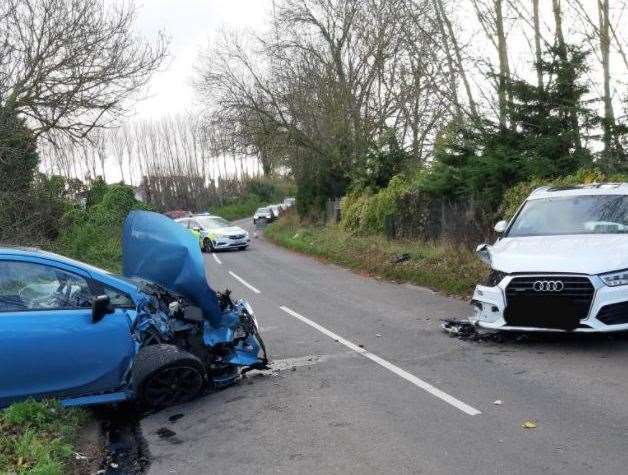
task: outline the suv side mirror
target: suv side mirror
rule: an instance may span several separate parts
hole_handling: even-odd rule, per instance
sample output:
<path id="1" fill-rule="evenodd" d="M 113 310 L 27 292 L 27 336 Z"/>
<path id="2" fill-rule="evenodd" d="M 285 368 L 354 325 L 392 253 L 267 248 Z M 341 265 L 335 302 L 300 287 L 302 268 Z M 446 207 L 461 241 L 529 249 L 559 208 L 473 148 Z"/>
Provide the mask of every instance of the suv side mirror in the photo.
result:
<path id="1" fill-rule="evenodd" d="M 503 234 L 506 230 L 508 226 L 508 222 L 505 220 L 500 220 L 500 221 L 496 223 L 494 227 L 494 231 L 498 234 Z"/>
<path id="2" fill-rule="evenodd" d="M 96 323 L 102 320 L 105 315 L 113 313 L 114 309 L 110 301 L 110 297 L 106 295 L 99 295 L 94 298 L 92 302 L 92 323 Z"/>

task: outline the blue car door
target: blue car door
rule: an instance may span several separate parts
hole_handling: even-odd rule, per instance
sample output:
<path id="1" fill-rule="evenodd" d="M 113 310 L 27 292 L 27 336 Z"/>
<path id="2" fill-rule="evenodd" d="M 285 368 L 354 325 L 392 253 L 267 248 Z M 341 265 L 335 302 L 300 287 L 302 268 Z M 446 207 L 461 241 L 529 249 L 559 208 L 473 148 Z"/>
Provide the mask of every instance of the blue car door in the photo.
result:
<path id="1" fill-rule="evenodd" d="M 129 319 L 123 310 L 119 309 L 96 323 L 91 322 L 91 305 L 94 286 L 86 273 L 79 269 L 33 261 L 0 259 L 0 407 L 14 400 L 30 397 L 52 396 L 61 398 L 113 391 L 120 388 L 133 357 L 135 347 L 129 331 Z"/>

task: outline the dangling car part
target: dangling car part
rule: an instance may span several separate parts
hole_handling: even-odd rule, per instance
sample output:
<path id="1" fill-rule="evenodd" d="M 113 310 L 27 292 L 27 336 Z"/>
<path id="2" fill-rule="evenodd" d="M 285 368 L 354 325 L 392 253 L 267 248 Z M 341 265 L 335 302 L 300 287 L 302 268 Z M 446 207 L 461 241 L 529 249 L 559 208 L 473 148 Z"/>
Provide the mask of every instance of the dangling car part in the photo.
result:
<path id="1" fill-rule="evenodd" d="M 190 400 L 208 386 L 217 387 L 234 383 L 243 371 L 267 368 L 269 359 L 251 306 L 244 300 L 233 301 L 229 292 L 215 293 L 207 283 L 200 249 L 194 236 L 172 220 L 157 213 L 134 211 L 126 219 L 123 235 L 123 277 L 55 254 L 33 249 L 0 248 L 0 407 L 25 398 L 59 397 L 65 406 L 114 403 L 135 399 L 149 406 L 160 407 Z"/>

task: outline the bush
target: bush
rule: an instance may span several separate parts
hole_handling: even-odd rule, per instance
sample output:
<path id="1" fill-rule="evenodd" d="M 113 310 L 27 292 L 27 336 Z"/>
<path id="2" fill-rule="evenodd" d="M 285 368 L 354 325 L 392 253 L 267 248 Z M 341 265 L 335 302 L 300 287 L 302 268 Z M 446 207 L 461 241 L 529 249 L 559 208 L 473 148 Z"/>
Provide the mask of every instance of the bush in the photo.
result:
<path id="1" fill-rule="evenodd" d="M 395 214 L 398 210 L 398 206 L 399 198 L 410 189 L 407 180 L 401 176 L 395 176 L 390 181 L 387 187 L 374 194 L 369 193 L 348 195 L 342 202 L 341 224 L 344 230 L 356 233 L 383 233 L 385 229 L 385 216 Z"/>
<path id="2" fill-rule="evenodd" d="M 147 205 L 136 200 L 132 189 L 127 186 L 120 185 L 105 185 L 107 191 L 92 194 L 92 204 L 83 209 L 79 208 L 73 208 L 64 215 L 62 230 L 58 240 L 53 244 L 53 250 L 76 259 L 117 272 L 121 270 L 122 252 L 121 243 L 122 227 L 124 220 L 129 212 L 134 209 L 151 209 Z"/>

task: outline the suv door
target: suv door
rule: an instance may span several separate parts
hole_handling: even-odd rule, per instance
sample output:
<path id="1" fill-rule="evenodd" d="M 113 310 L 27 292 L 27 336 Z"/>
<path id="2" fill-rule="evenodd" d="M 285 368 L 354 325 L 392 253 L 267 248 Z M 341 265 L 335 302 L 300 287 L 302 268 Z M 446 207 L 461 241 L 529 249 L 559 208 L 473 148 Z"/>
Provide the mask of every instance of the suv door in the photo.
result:
<path id="1" fill-rule="evenodd" d="M 99 323 L 92 323 L 91 308 L 94 287 L 88 275 L 80 270 L 38 262 L 0 259 L 0 406 L 25 397 L 53 396 L 62 398 L 116 390 L 121 386 L 134 354 L 135 346 L 129 331 L 129 320 L 126 314 L 120 311 L 107 315 Z"/>

